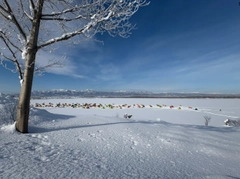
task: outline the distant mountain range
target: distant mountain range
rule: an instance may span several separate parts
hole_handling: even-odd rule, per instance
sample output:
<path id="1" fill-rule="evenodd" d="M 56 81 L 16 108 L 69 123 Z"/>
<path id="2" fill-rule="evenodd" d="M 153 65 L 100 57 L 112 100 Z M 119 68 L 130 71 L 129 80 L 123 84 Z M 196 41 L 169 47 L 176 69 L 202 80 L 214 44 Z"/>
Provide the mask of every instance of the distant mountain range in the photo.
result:
<path id="1" fill-rule="evenodd" d="M 73 90 L 53 89 L 55 90 L 50 90 L 40 91 L 40 90 L 32 92 L 32 98 L 34 99 L 49 98 L 240 98 L 240 94 L 221 94 L 193 93 L 157 93 L 141 91 L 113 91 L 109 92 L 90 90 Z"/>
<path id="2" fill-rule="evenodd" d="M 221 94 L 213 93 L 215 94 L 207 93 L 157 93 L 142 91 L 113 91 L 109 92 L 90 90 L 68 90 L 58 89 L 55 89 L 51 90 L 43 90 L 33 91 L 32 94 L 32 99 L 36 99 L 57 98 L 240 98 L 240 94 Z M 19 94 L 6 94 L 0 93 L 0 101 L 7 99 L 17 99 Z"/>

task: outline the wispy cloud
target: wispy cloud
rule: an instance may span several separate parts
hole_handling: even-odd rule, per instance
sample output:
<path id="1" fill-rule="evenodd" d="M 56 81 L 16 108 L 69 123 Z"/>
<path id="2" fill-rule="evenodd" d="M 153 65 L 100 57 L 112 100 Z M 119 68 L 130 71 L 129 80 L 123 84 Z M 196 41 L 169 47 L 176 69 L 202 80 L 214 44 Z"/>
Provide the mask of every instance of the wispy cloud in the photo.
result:
<path id="1" fill-rule="evenodd" d="M 46 52 L 40 52 L 37 57 L 36 64 L 36 66 L 41 68 L 42 67 L 46 66 L 53 62 L 57 62 L 61 65 L 56 65 L 49 68 L 47 68 L 43 71 L 47 71 L 45 72 L 50 73 L 60 75 L 70 76 L 80 78 L 84 78 L 84 76 L 79 75 L 77 70 L 77 66 L 63 54 L 52 53 Z"/>
<path id="2" fill-rule="evenodd" d="M 89 60 L 84 53 L 88 52 L 89 53 L 93 52 L 97 52 L 99 49 L 95 41 L 87 40 L 82 39 L 82 43 L 78 44 L 74 44 L 74 41 L 69 41 L 73 43 L 61 43 L 61 42 L 55 45 L 53 50 L 50 49 L 54 47 L 50 47 L 49 50 L 42 50 L 37 53 L 37 55 L 36 66 L 41 67 L 47 66 L 49 64 L 53 62 L 59 62 L 60 65 L 56 65 L 46 69 L 45 72 L 49 73 L 68 76 L 76 78 L 86 78 L 88 77 L 83 74 L 87 74 L 87 72 L 91 70 L 91 67 L 85 64 L 86 61 Z"/>

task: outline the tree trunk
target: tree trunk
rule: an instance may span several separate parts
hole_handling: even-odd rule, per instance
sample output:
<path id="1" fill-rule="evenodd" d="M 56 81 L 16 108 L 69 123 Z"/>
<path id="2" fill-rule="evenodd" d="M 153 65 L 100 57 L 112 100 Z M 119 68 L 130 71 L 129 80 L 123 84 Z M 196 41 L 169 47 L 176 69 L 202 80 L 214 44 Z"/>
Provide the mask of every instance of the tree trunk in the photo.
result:
<path id="1" fill-rule="evenodd" d="M 30 101 L 31 97 L 32 85 L 34 73 L 35 62 L 36 54 L 38 49 L 37 45 L 40 26 L 42 10 L 44 0 L 38 0 L 37 5 L 34 12 L 34 17 L 32 23 L 32 27 L 31 31 L 30 38 L 26 46 L 26 48 L 27 52 L 26 52 L 24 76 L 18 103 L 17 113 L 16 126 L 16 130 L 22 133 L 28 133 L 28 125 L 30 106 Z"/>
<path id="2" fill-rule="evenodd" d="M 24 80 L 22 84 L 21 90 L 18 103 L 17 114 L 16 127 L 17 131 L 21 132 L 22 133 L 28 133 L 28 124 L 30 107 L 30 103 L 32 86 L 33 79 L 34 73 L 34 69 L 35 53 L 31 52 L 30 51 L 30 55 L 26 57 L 24 76 Z"/>

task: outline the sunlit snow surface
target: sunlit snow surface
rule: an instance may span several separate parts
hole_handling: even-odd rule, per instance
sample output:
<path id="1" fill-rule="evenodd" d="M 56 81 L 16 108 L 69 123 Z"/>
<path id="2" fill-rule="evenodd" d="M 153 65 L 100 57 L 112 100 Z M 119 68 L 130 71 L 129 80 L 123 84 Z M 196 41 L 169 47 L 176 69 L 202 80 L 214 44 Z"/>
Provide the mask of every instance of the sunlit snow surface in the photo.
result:
<path id="1" fill-rule="evenodd" d="M 38 108 L 32 107 L 29 130 L 29 134 L 20 134 L 14 131 L 14 125 L 2 125 L 0 131 L 0 178 L 23 179 L 34 178 L 38 179 L 45 178 L 80 178 L 84 179 L 103 178 L 134 178 L 138 179 L 155 178 L 183 179 L 190 178 L 230 179 L 240 178 L 240 127 L 228 127 L 224 125 L 225 118 L 240 119 L 240 99 L 234 99 L 119 99 L 114 98 L 108 99 L 87 99 L 63 99 L 31 100 L 32 105 L 51 102 L 54 106 L 58 103 L 90 103 L 117 106 L 127 104 L 129 108 L 104 108 L 93 107 L 89 109 L 66 107 L 57 108 L 53 107 Z M 209 125 L 205 126 L 204 116 L 211 117 Z M 133 115 L 131 119 L 123 117 L 125 113 Z M 144 105 L 144 108 L 138 108 L 136 104 Z M 170 109 L 171 104 L 175 107 Z M 162 106 L 161 109 L 157 104 Z"/>

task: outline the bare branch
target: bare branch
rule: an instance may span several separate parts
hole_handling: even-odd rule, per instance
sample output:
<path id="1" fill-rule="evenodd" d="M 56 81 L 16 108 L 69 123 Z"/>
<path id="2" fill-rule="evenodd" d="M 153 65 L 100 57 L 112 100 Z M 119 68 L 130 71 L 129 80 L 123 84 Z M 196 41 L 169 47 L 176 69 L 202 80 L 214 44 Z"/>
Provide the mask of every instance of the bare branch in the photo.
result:
<path id="1" fill-rule="evenodd" d="M 31 9 L 34 10 L 35 9 L 35 5 L 33 1 L 34 0 L 29 0 L 30 6 L 29 4 L 30 8 L 31 11 Z"/>
<path id="2" fill-rule="evenodd" d="M 1 10 L 0 13 L 6 20 L 11 20 L 9 11 L 8 11 L 3 7 L 0 5 L 0 9 L 4 11 L 7 15 L 5 15 Z"/>
<path id="3" fill-rule="evenodd" d="M 61 12 L 57 12 L 50 14 L 42 14 L 42 17 L 53 17 L 65 14 L 72 12 L 74 12 L 78 10 L 78 8 L 74 7 L 75 8 L 68 9 Z"/>
<path id="4" fill-rule="evenodd" d="M 64 65 L 59 61 L 55 61 L 53 62 L 52 62 L 47 65 L 35 68 L 35 72 L 37 73 L 41 72 L 40 73 L 42 72 L 47 70 L 45 69 L 53 68 L 51 67 L 56 67 L 56 66 L 60 68 Z"/>
<path id="5" fill-rule="evenodd" d="M 94 2 L 90 4 L 90 3 L 83 5 L 84 4 L 80 5 L 77 5 L 73 7 L 71 7 L 59 12 L 53 12 L 50 14 L 44 14 L 43 12 L 42 17 L 54 17 L 67 14 L 70 13 L 72 13 L 80 11 L 81 9 L 85 9 L 94 5 L 98 4 L 100 2 L 96 1 L 98 2 Z"/>
<path id="6" fill-rule="evenodd" d="M 7 0 L 4 0 L 5 5 L 6 3 L 8 13 L 10 14 L 11 18 L 10 17 L 11 20 L 16 26 L 19 31 L 23 37 L 25 41 L 27 41 L 27 37 L 23 29 L 17 20 L 9 4 Z"/>
<path id="7" fill-rule="evenodd" d="M 23 12 L 28 19 L 32 21 L 33 19 L 33 17 L 27 13 L 24 9 L 23 5 L 22 0 L 20 0 L 20 6 Z M 30 9 L 30 11 L 31 11 L 31 10 Z"/>
<path id="8" fill-rule="evenodd" d="M 22 50 L 16 45 L 15 44 L 15 43 L 10 40 L 11 39 L 7 37 L 7 36 L 4 32 L 0 30 L 1 35 L 0 36 L 1 39 L 2 37 L 3 41 L 7 42 L 13 47 L 17 50 L 22 53 Z"/>
<path id="9" fill-rule="evenodd" d="M 1 52 L 1 56 L 5 59 L 9 61 L 14 62 L 14 59 L 6 56 L 2 53 Z"/>
<path id="10" fill-rule="evenodd" d="M 127 21 L 141 6 L 144 6 L 150 4 L 145 1 L 147 0 L 131 1 L 110 1 L 106 0 L 104 1 L 95 1 L 93 4 L 86 0 L 86 5 L 78 6 L 71 8 L 64 9 L 59 12 L 54 12 L 51 14 L 42 14 L 42 20 L 53 20 L 59 23 L 59 26 L 61 21 L 64 22 L 71 21 L 74 23 L 82 25 L 82 27 L 79 27 L 70 31 L 64 31 L 61 36 L 55 37 L 45 41 L 41 43 L 37 48 L 40 49 L 47 46 L 58 42 L 67 40 L 77 35 L 82 35 L 89 38 L 93 37 L 96 33 L 101 32 L 99 33 L 108 32 L 112 36 L 120 35 L 122 37 L 127 37 L 131 34 L 131 30 L 136 27 Z M 80 15 L 76 15 L 72 14 L 74 12 L 82 13 Z M 79 9 L 86 6 L 86 10 L 81 10 Z M 68 13 L 69 17 L 65 16 Z M 82 19 L 85 21 L 78 21 Z M 63 25 L 62 28 L 64 30 Z M 69 15 L 71 14 L 74 16 Z"/>
<path id="11" fill-rule="evenodd" d="M 71 21 L 81 19 L 81 18 L 86 19 L 86 18 L 81 15 L 77 16 L 73 18 L 68 18 L 70 19 L 66 18 L 54 17 L 44 17 L 46 18 L 42 17 L 41 20 L 50 20 L 65 21 Z"/>
<path id="12" fill-rule="evenodd" d="M 2 6 L 0 4 L 0 9 L 4 11 L 4 12 L 8 14 L 10 12 Z"/>
<path id="13" fill-rule="evenodd" d="M 5 34 L 1 31 L 0 32 L 1 33 L 0 37 L 3 41 L 6 46 L 11 53 L 15 60 L 16 58 L 15 54 L 11 48 L 8 43 L 8 39 L 6 39 L 2 36 Z"/>
<path id="14" fill-rule="evenodd" d="M 83 33 L 83 32 L 85 28 L 81 29 L 77 31 L 72 32 L 64 34 L 62 36 L 55 38 L 52 39 L 46 42 L 45 43 L 38 46 L 38 49 L 40 49 L 44 47 L 55 43 L 61 41 L 67 40 L 73 37 L 82 33 Z"/>
<path id="15" fill-rule="evenodd" d="M 8 43 L 9 42 L 8 38 L 7 41 L 3 36 L 2 34 L 4 34 L 1 30 L 0 32 L 1 33 L 0 37 L 3 41 L 6 46 L 11 54 L 12 54 L 12 58 L 8 57 L 3 54 L 1 54 L 4 58 L 10 61 L 15 63 L 17 71 L 19 72 L 19 78 L 22 79 L 23 79 L 23 75 L 21 67 L 19 63 L 15 54 L 11 48 Z"/>

